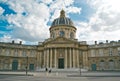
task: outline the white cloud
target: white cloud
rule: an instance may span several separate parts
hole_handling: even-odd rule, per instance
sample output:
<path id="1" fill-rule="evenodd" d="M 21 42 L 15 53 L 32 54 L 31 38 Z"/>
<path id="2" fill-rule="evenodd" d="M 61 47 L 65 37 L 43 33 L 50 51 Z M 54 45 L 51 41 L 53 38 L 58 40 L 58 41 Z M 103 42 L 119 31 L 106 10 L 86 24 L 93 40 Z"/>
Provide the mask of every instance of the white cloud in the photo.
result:
<path id="1" fill-rule="evenodd" d="M 42 3 L 38 3 L 33 0 L 25 0 L 27 1 L 22 0 L 18 1 L 14 0 L 12 1 L 8 1 L 8 3 L 12 9 L 16 12 L 18 13 L 15 15 L 12 14 L 12 15 L 7 16 L 8 20 L 9 23 L 14 25 L 10 26 L 11 29 L 12 27 L 13 31 L 11 33 L 12 38 L 14 38 L 19 39 L 17 38 L 27 41 L 33 41 L 31 42 L 38 41 L 42 41 L 47 38 L 48 38 L 49 34 L 48 31 L 49 33 L 49 26 L 48 28 L 47 23 L 49 20 L 49 15 L 50 17 L 49 9 L 46 5 Z M 22 14 L 25 13 L 25 15 Z"/>
<path id="2" fill-rule="evenodd" d="M 46 4 L 48 4 L 52 3 L 52 0 L 37 0 L 38 2 L 41 1 Z"/>
<path id="3" fill-rule="evenodd" d="M 52 2 L 50 6 L 50 12 L 53 13 L 53 14 L 50 20 L 52 21 L 56 18 L 58 18 L 60 14 L 60 10 L 63 9 L 66 11 L 66 16 L 70 16 L 67 14 L 72 13 L 79 13 L 80 15 L 81 9 L 80 7 L 76 7 L 73 5 L 75 0 L 57 0 L 53 2 Z"/>
<path id="4" fill-rule="evenodd" d="M 79 7 L 75 7 L 77 6 L 73 5 L 75 0 L 35 0 L 6 0 L 6 3 L 10 5 L 10 8 L 14 10 L 18 14 L 12 14 L 7 16 L 7 18 L 8 22 L 12 24 L 10 27 L 11 28 L 14 30 L 10 33 L 11 39 L 19 39 L 25 41 L 30 41 L 34 42 L 38 41 L 42 41 L 47 38 L 49 38 L 49 26 L 47 25 L 48 23 L 53 21 L 54 19 L 59 17 L 60 10 L 63 9 L 66 11 L 66 16 L 69 17 L 69 13 L 75 13 L 80 14 L 82 9 Z M 119 5 L 120 1 L 118 0 L 86 0 L 89 6 L 90 4 L 91 6 L 91 7 L 94 11 L 94 12 L 88 20 L 88 22 L 79 22 L 81 21 L 75 22 L 75 26 L 77 27 L 77 38 L 82 41 L 83 40 L 114 40 L 119 40 L 120 34 L 119 35 L 120 29 L 120 20 L 119 22 L 120 16 L 120 7 Z M 2 12 L 3 14 L 3 10 L 1 8 Z"/>
<path id="5" fill-rule="evenodd" d="M 81 9 L 82 8 L 74 7 L 68 7 L 66 10 L 67 13 L 79 13 L 80 15 Z"/>
<path id="6" fill-rule="evenodd" d="M 0 8 L 0 15 L 2 15 L 5 10 L 1 7 Z"/>
<path id="7" fill-rule="evenodd" d="M 86 41 L 95 40 L 120 40 L 119 36 L 120 37 L 119 31 L 120 33 L 120 19 L 119 21 L 120 15 L 119 16 L 120 12 L 120 4 L 119 6 L 120 0 L 87 0 L 89 5 L 91 5 L 91 8 L 95 9 L 94 10 L 94 12 L 89 19 L 89 21 L 87 22 L 77 22 L 77 25 L 76 23 L 79 32 L 78 35 L 78 39 L 81 40 L 88 40 Z"/>
<path id="8" fill-rule="evenodd" d="M 3 42 L 10 42 L 11 41 L 11 37 L 6 35 L 4 35 L 4 36 L 0 38 L 0 41 Z"/>
<path id="9" fill-rule="evenodd" d="M 13 31 L 10 33 L 9 34 L 9 39 L 13 39 L 25 41 L 24 43 L 28 43 L 27 41 L 35 42 L 42 41 L 47 38 L 49 38 L 49 26 L 47 25 L 48 23 L 53 21 L 55 18 L 59 17 L 60 13 L 59 15 L 61 9 L 63 9 L 67 12 L 66 15 L 67 16 L 69 16 L 69 13 L 76 13 L 80 14 L 81 10 L 81 8 L 73 6 L 74 0 L 53 0 L 55 1 L 51 0 L 16 0 L 18 1 L 14 0 L 2 0 L 2 2 L 7 3 L 11 9 L 15 11 L 18 14 L 11 14 L 6 16 L 7 21 L 10 23 L 9 29 L 10 27 Z M 2 37 L 2 39 L 6 39 L 6 37 Z"/>

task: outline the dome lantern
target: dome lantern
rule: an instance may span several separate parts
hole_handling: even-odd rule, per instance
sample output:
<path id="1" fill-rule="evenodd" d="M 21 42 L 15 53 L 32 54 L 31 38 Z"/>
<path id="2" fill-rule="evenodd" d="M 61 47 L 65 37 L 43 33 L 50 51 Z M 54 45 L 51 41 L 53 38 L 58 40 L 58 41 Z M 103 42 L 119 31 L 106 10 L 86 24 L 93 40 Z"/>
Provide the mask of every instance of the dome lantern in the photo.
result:
<path id="1" fill-rule="evenodd" d="M 65 11 L 63 10 L 61 10 L 60 15 L 60 17 L 65 17 Z"/>

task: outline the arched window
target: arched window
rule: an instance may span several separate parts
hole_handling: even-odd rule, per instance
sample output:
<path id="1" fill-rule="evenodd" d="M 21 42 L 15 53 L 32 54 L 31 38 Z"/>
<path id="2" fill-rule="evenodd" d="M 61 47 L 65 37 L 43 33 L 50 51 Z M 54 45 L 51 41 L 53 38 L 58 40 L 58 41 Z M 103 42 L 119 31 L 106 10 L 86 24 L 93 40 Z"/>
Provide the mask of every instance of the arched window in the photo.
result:
<path id="1" fill-rule="evenodd" d="M 109 62 L 113 62 L 112 58 L 110 61 L 109 59 Z"/>
<path id="2" fill-rule="evenodd" d="M 72 31 L 70 34 L 70 38 L 73 39 L 74 37 L 74 33 Z"/>
<path id="3" fill-rule="evenodd" d="M 62 38 L 65 34 L 64 31 L 60 31 L 59 33 Z"/>
<path id="4" fill-rule="evenodd" d="M 51 37 L 54 38 L 55 38 L 55 36 L 54 32 L 52 32 Z"/>
<path id="5" fill-rule="evenodd" d="M 104 60 L 99 61 L 102 62 L 104 62 Z"/>

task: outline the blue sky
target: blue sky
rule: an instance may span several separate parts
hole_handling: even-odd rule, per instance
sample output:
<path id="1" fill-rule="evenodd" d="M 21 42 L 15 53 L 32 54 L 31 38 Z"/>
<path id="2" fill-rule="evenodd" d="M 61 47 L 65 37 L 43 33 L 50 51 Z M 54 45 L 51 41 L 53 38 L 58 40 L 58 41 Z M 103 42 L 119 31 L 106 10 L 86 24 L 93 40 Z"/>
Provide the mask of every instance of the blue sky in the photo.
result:
<path id="1" fill-rule="evenodd" d="M 118 3 L 120 3 L 120 0 L 0 0 L 0 42 L 10 42 L 13 40 L 17 41 L 15 42 L 23 41 L 24 44 L 37 44 L 37 42 L 41 42 L 48 38 L 49 38 L 49 29 L 53 20 L 56 18 L 58 18 L 60 14 L 59 14 L 61 9 L 64 9 L 67 17 L 71 18 L 74 24 L 77 29 L 76 38 L 80 41 L 86 41 L 90 42 L 97 41 L 106 41 L 104 40 L 115 41 L 120 40 L 120 33 L 119 35 L 120 29 L 120 19 L 119 21 L 120 15 L 120 7 Z"/>

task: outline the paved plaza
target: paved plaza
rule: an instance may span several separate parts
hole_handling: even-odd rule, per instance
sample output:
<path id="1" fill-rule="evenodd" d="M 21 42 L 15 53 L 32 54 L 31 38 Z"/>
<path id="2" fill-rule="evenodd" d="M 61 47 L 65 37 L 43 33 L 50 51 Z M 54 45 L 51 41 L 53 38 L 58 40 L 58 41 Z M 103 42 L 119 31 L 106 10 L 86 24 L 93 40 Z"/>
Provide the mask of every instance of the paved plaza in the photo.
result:
<path id="1" fill-rule="evenodd" d="M 82 72 L 82 75 L 80 76 L 79 72 L 54 72 L 50 73 L 46 72 L 28 72 L 28 75 L 30 76 L 26 76 L 25 72 L 0 72 L 0 81 L 120 81 L 120 72 Z"/>

